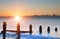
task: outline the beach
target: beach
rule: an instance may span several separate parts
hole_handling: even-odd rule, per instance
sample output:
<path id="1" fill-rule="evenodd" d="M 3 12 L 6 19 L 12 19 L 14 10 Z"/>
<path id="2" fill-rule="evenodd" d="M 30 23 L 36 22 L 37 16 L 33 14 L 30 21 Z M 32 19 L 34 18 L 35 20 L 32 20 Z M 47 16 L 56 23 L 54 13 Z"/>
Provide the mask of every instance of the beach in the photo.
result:
<path id="1" fill-rule="evenodd" d="M 32 18 L 33 17 L 21 18 L 19 22 L 20 23 L 20 29 L 21 31 L 29 31 L 29 25 L 32 24 L 32 31 L 33 31 L 32 35 L 28 34 L 25 35 L 25 34 L 23 34 L 21 35 L 21 39 L 28 39 L 29 38 L 29 39 L 40 39 L 41 38 L 41 39 L 45 39 L 45 38 L 48 39 L 51 38 L 51 39 L 59 39 L 60 35 L 59 33 L 60 33 L 60 29 L 59 28 L 60 28 L 60 19 L 59 18 L 58 19 L 57 18 L 52 19 L 52 18 L 40 18 L 40 17 L 37 18 L 37 17 L 34 17 Z M 3 24 L 3 21 L 6 21 L 7 24 L 7 30 L 16 30 L 16 27 L 17 27 L 17 22 L 13 18 L 0 18 L 0 33 L 2 31 L 2 26 L 4 26 L 2 25 Z M 6 38 L 10 37 L 12 39 L 15 36 L 10 32 L 8 33 Z M 39 34 L 39 27 L 40 25 L 42 26 L 42 36 Z M 49 26 L 49 27 L 52 28 L 50 29 L 50 34 L 47 33 L 47 27 Z M 54 28 L 55 29 L 56 26 L 58 28 L 58 32 L 55 32 Z M 13 37 L 10 37 L 10 33 L 11 33 L 11 34 Z M 1 35 L 0 36 L 2 37 Z M 27 36 L 25 37 L 25 36 Z"/>

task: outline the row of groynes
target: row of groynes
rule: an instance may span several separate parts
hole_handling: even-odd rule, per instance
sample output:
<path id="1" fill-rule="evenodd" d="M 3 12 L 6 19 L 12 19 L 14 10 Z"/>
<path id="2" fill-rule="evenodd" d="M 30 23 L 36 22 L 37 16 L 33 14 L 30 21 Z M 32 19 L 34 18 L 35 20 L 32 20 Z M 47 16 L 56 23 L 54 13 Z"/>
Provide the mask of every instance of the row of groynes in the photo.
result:
<path id="1" fill-rule="evenodd" d="M 17 34 L 17 38 L 15 39 L 20 39 L 20 33 L 29 33 L 31 35 L 33 31 L 32 30 L 32 24 L 29 25 L 29 31 L 20 31 L 20 25 L 21 24 L 17 23 L 17 30 L 15 31 L 11 30 L 9 31 L 12 32 L 16 32 Z M 3 31 L 2 29 L 1 34 L 3 34 L 3 39 L 6 39 L 6 32 L 10 30 L 8 30 L 6 30 L 7 24 L 4 20 L 3 25 Z M 39 28 L 39 33 L 42 34 L 42 25 L 40 25 Z M 47 29 L 47 33 L 50 33 L 50 27 L 48 25 Z M 59 31 L 58 30 L 56 26 L 55 28 L 55 32 Z"/>

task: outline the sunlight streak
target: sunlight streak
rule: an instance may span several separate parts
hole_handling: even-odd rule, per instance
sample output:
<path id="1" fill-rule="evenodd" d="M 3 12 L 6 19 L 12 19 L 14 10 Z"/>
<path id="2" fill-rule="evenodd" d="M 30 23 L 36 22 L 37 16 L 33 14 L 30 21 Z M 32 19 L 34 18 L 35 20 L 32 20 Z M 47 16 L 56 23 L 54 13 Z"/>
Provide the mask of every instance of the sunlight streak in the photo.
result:
<path id="1" fill-rule="evenodd" d="M 20 16 L 16 16 L 15 19 L 17 21 L 21 20 L 20 19 Z"/>

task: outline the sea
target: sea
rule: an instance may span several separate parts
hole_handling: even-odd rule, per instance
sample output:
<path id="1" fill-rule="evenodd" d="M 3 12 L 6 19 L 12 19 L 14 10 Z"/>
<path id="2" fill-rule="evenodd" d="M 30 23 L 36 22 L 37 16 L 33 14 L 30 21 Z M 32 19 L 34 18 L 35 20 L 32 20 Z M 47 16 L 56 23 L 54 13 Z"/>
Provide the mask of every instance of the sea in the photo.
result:
<path id="1" fill-rule="evenodd" d="M 31 38 L 29 33 L 21 33 L 21 39 L 40 39 L 41 38 L 41 39 L 45 39 L 43 37 L 46 37 L 46 39 L 49 39 L 47 37 L 53 37 L 53 38 L 57 38 L 58 39 L 59 38 L 60 39 L 60 17 L 41 17 L 39 16 L 40 17 L 32 16 L 32 17 L 20 17 L 20 19 L 18 21 L 17 20 L 15 20 L 15 17 L 8 17 L 8 18 L 0 18 L 0 33 L 1 33 L 2 30 L 3 30 L 3 23 L 5 21 L 7 25 L 7 30 L 17 30 L 17 23 L 19 23 L 20 24 L 20 31 L 29 31 L 29 26 L 31 24 L 32 25 L 32 31 L 34 32 L 32 33 Z M 15 39 L 17 37 L 16 32 L 13 33 L 13 32 L 6 32 L 7 36 L 6 36 L 6 39 Z M 41 25 L 42 26 L 42 34 L 39 34 L 39 26 Z M 47 33 L 47 28 L 48 26 L 50 27 L 50 33 Z M 57 32 L 55 32 L 55 27 L 57 27 L 58 30 Z M 0 34 L 0 39 L 2 39 L 3 37 L 2 34 Z M 26 38 L 25 38 L 26 35 Z M 40 36 L 40 38 L 39 37 Z M 38 37 L 36 38 L 36 37 Z M 35 36 L 35 37 L 34 36 Z M 42 37 L 42 38 L 41 37 Z M 52 39 L 52 38 L 51 38 Z"/>

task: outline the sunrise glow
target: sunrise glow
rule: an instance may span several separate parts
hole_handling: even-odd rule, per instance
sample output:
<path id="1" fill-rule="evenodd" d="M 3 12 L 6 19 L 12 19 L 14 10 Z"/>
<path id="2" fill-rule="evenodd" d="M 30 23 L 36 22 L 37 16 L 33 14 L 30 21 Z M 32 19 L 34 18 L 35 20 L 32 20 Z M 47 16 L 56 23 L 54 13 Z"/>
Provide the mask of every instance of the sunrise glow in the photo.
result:
<path id="1" fill-rule="evenodd" d="M 20 19 L 20 16 L 16 16 L 15 19 L 17 21 L 21 20 Z"/>

